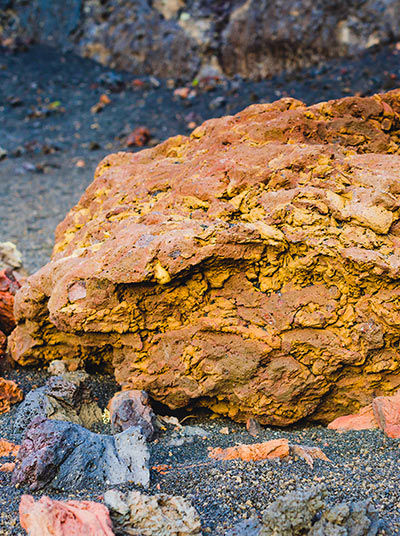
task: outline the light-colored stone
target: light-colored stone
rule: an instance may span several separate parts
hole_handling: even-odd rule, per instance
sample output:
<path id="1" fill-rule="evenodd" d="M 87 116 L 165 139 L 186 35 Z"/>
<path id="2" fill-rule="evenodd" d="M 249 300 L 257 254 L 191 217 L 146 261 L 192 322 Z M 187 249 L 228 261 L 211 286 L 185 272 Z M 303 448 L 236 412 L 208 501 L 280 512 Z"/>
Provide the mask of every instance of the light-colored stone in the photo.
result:
<path id="1" fill-rule="evenodd" d="M 108 506 L 115 528 L 133 536 L 201 536 L 201 527 L 199 515 L 195 509 L 187 500 L 182 497 L 163 494 L 148 496 L 135 491 L 131 491 L 125 494 L 117 490 L 109 490 L 104 495 L 104 502 Z"/>

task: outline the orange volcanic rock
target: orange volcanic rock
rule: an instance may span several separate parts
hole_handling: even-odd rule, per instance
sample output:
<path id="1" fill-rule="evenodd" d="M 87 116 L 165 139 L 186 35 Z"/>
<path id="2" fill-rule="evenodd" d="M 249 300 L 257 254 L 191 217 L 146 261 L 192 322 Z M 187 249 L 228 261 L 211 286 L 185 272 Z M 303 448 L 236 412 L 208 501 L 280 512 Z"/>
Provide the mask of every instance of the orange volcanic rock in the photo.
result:
<path id="1" fill-rule="evenodd" d="M 258 461 L 267 459 L 282 458 L 289 456 L 290 452 L 289 444 L 287 439 L 278 439 L 260 443 L 239 445 L 235 447 L 230 447 L 223 449 L 219 447 L 210 449 L 209 457 L 219 460 L 227 460 L 240 459 L 246 461 Z"/>
<path id="2" fill-rule="evenodd" d="M 57 229 L 52 261 L 31 277 L 16 296 L 17 327 L 9 339 L 12 356 L 21 364 L 78 357 L 113 369 L 123 389 L 146 390 L 151 398 L 175 408 L 198 404 L 243 422 L 252 417 L 262 424 L 286 425 L 306 417 L 327 422 L 346 411 L 355 411 L 371 402 L 373 396 L 390 394 L 400 386 L 400 288 L 398 284 L 400 272 L 400 90 L 367 98 L 351 97 L 308 107 L 293 98 L 251 106 L 235 116 L 210 120 L 194 130 L 190 137 L 178 136 L 137 154 L 119 153 L 105 158 L 98 166 L 93 183 Z"/>
<path id="3" fill-rule="evenodd" d="M 46 496 L 35 502 L 34 498 L 29 495 L 22 495 L 19 509 L 20 521 L 22 528 L 26 530 L 29 536 L 114 536 L 108 509 L 103 504 L 87 501 L 77 501 L 73 500 L 64 502 L 53 500 Z"/>
<path id="4" fill-rule="evenodd" d="M 20 448 L 20 446 L 13 443 L 5 439 L 0 439 L 0 457 L 16 456 L 17 455 Z"/>
<path id="5" fill-rule="evenodd" d="M 373 429 L 378 428 L 378 424 L 373 411 L 372 404 L 360 409 L 358 413 L 338 417 L 335 420 L 328 424 L 328 429 L 334 429 L 340 431 L 356 430 Z"/>
<path id="6" fill-rule="evenodd" d="M 21 401 L 23 398 L 23 392 L 14 381 L 5 379 L 0 376 L 0 414 L 9 411 L 11 405 Z"/>

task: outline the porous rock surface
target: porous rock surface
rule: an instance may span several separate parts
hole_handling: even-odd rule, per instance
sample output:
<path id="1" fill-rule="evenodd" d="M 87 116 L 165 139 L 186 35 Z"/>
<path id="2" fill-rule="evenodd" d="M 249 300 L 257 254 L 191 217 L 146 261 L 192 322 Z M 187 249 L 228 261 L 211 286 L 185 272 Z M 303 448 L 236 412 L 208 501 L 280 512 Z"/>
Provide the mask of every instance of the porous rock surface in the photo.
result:
<path id="1" fill-rule="evenodd" d="M 400 154 L 400 90 L 367 98 L 352 97 L 306 107 L 302 102 L 291 99 L 251 106 L 237 115 L 210 120 L 194 130 L 190 137 L 176 136 L 154 148 L 134 154 L 118 153 L 105 158 L 98 166 L 94 181 L 57 229 L 52 261 L 31 277 L 17 294 L 15 310 L 18 326 L 9 339 L 12 356 L 21 364 L 75 357 L 109 366 L 124 389 L 144 389 L 153 398 L 174 408 L 196 404 L 241 421 L 253 416 L 262 424 L 286 425 L 306 417 L 326 422 L 370 403 L 373 396 L 390 394 L 400 385 L 400 289 L 398 283 L 400 271 Z"/>
<path id="2" fill-rule="evenodd" d="M 58 490 L 73 490 L 85 487 L 88 481 L 93 485 L 103 486 L 132 482 L 146 487 L 149 482 L 149 453 L 143 436 L 133 427 L 113 436 L 95 434 L 74 423 L 46 419 L 39 416 L 34 419 L 26 432 L 17 456 L 16 466 L 12 478 L 12 483 L 27 486 L 33 491 L 47 487 Z"/>
<path id="3" fill-rule="evenodd" d="M 117 534 L 128 534 L 134 536 L 202 536 L 200 518 L 196 510 L 185 498 L 178 496 L 169 496 L 165 494 L 157 494 L 152 496 L 144 495 L 137 491 L 131 491 L 124 493 L 117 490 L 109 490 L 104 495 L 104 501 L 109 509 Z"/>
<path id="4" fill-rule="evenodd" d="M 24 432 L 34 418 L 39 415 L 49 419 L 60 420 L 72 422 L 83 426 L 89 428 L 102 420 L 102 412 L 95 400 L 88 383 L 88 375 L 81 372 L 75 373 L 67 373 L 63 376 L 58 376 L 50 378 L 44 386 L 33 390 L 29 392 L 22 403 L 19 407 L 13 420 L 14 432 L 20 434 Z"/>
<path id="5" fill-rule="evenodd" d="M 377 513 L 372 504 L 367 501 L 363 501 L 355 503 L 341 503 L 331 507 L 326 501 L 327 491 L 320 487 L 315 487 L 308 490 L 299 490 L 280 497 L 265 510 L 263 514 L 262 525 L 257 536 L 298 536 L 302 535 L 315 536 L 337 536 L 341 535 L 374 536 L 378 534 L 388 534 L 382 531 L 385 525 L 379 520 Z"/>

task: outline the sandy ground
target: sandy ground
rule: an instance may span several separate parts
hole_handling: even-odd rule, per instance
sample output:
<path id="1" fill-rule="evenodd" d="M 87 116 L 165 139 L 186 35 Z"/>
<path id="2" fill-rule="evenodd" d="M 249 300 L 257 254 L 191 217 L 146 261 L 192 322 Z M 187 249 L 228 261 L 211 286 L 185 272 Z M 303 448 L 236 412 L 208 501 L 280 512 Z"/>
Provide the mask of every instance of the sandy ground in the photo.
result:
<path id="1" fill-rule="evenodd" d="M 189 134 L 188 123 L 235 112 L 254 102 L 270 102 L 281 96 L 289 95 L 311 103 L 356 93 L 364 95 L 396 87 L 400 78 L 399 51 L 390 47 L 351 60 L 337 61 L 290 76 L 283 76 L 257 83 L 235 80 L 220 85 L 212 91 L 201 91 L 191 100 L 176 98 L 164 80 L 159 87 L 144 77 L 145 86 L 135 90 L 131 85 L 134 75 L 114 73 L 89 61 L 41 47 L 35 47 L 26 52 L 15 54 L 0 49 L 0 145 L 8 154 L 0 163 L 0 240 L 14 240 L 23 253 L 27 268 L 33 272 L 49 259 L 55 227 L 91 181 L 96 164 L 108 153 L 124 149 L 124 139 L 136 126 L 147 126 L 154 139 L 161 140 L 178 133 Z M 317 483 L 326 484 L 330 502 L 370 499 L 395 535 L 400 533 L 399 441 L 385 439 L 379 431 L 338 434 L 323 427 L 299 426 L 284 430 L 265 428 L 257 438 L 251 437 L 242 425 L 200 414 L 185 420 L 185 424 L 202 426 L 206 439 L 199 437 L 189 444 L 171 447 L 172 428 L 151 444 L 152 466 L 164 464 L 170 466 L 164 474 L 152 469 L 150 492 L 181 494 L 190 499 L 201 515 L 204 534 L 223 536 L 236 521 L 261 514 L 264 508 L 281 494 L 297 488 L 307 488 Z M 320 447 L 331 461 L 316 461 L 313 470 L 304 461 L 270 462 L 215 461 L 208 458 L 208 447 L 224 446 L 268 440 L 285 436 L 293 443 Z M 0 473 L 0 535 L 24 534 L 19 526 L 17 512 L 20 496 L 25 491 L 11 486 L 9 474 Z M 24 369 L 4 374 L 16 380 L 27 393 L 32 387 L 42 385 L 47 377 L 45 371 Z M 96 394 L 104 405 L 118 388 L 111 377 L 96 374 L 92 382 Z M 12 425 L 16 408 L 0 417 L 0 437 L 15 440 Z M 92 489 L 88 489 L 50 496 L 101 500 L 103 489 Z M 90 109 L 104 92 L 112 100 L 100 114 L 93 114 Z M 75 166 L 80 159 L 86 163 L 84 167 Z"/>

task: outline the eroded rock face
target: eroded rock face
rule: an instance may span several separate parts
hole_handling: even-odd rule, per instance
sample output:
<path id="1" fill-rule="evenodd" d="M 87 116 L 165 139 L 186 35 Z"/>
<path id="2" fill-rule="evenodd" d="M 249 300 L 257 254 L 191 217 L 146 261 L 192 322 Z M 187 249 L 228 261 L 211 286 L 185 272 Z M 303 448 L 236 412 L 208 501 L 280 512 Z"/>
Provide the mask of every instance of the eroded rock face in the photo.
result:
<path id="1" fill-rule="evenodd" d="M 370 403 L 373 396 L 393 393 L 400 383 L 400 292 L 398 282 L 400 271 L 400 175 L 400 90 L 368 98 L 353 97 L 308 107 L 293 99 L 251 106 L 235 116 L 211 120 L 194 130 L 190 138 L 177 136 L 152 149 L 133 154 L 119 153 L 108 157 L 98 165 L 94 182 L 58 228 L 52 261 L 31 277 L 15 297 L 18 326 L 10 338 L 11 355 L 21 364 L 78 357 L 112 367 L 123 389 L 143 389 L 153 398 L 174 408 L 196 404 L 241 421 L 253 416 L 262 424 L 286 425 L 305 417 L 326 421 Z"/>
<path id="2" fill-rule="evenodd" d="M 136 390 L 120 391 L 115 394 L 108 404 L 108 408 L 110 412 L 110 418 L 113 433 L 118 433 L 132 426 L 138 426 L 142 434 L 146 439 L 151 440 L 155 433 L 155 423 L 156 417 L 150 405 L 149 398 L 146 392 Z"/>

